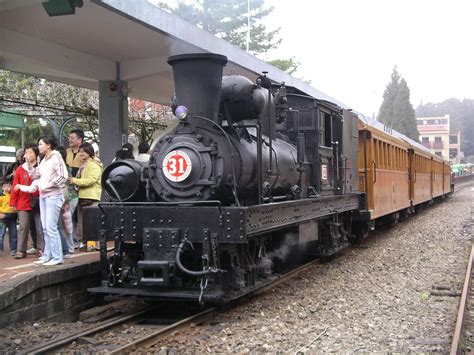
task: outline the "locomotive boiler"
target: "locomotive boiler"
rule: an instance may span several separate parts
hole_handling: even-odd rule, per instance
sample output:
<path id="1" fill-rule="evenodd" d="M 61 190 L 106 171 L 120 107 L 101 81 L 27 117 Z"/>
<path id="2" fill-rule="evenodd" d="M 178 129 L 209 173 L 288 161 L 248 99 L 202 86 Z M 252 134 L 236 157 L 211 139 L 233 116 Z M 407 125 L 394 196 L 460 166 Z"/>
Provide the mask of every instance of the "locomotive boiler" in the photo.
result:
<path id="1" fill-rule="evenodd" d="M 332 254 L 346 245 L 350 236 L 352 212 L 359 208 L 357 153 L 358 138 L 354 115 L 329 102 L 319 100 L 282 85 L 274 85 L 264 74 L 254 81 L 239 75 L 222 75 L 227 59 L 223 55 L 201 53 L 173 56 L 167 61 L 173 68 L 175 91 L 172 108 L 180 124 L 156 142 L 148 164 L 127 160 L 114 162 L 104 170 L 102 182 L 108 201 L 85 210 L 85 233 L 90 237 L 98 234 L 101 245 L 102 285 L 90 291 L 109 294 L 157 299 L 177 299 L 221 302 L 236 298 L 271 282 L 292 261 L 281 257 L 280 250 L 300 250 L 303 245 L 307 247 L 306 253 L 324 255 Z M 114 242 L 113 254 L 107 253 L 107 242 Z"/>

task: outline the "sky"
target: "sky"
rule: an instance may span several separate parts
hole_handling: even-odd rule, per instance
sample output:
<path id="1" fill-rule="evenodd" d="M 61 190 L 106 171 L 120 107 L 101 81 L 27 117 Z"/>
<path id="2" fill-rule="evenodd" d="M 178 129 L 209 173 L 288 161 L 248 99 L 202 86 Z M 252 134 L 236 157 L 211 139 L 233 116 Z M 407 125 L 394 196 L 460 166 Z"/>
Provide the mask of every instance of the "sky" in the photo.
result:
<path id="1" fill-rule="evenodd" d="M 281 27 L 280 35 L 282 42 L 278 49 L 269 53 L 266 59 L 289 58 L 293 57 L 300 62 L 299 71 L 293 75 L 310 81 L 312 86 L 354 109 L 372 117 L 377 114 L 383 99 L 383 94 L 395 66 L 402 77 L 406 80 L 411 92 L 410 100 L 415 109 L 421 103 L 438 103 L 450 98 L 474 98 L 474 0 L 324 0 L 264 0 L 267 6 L 274 5 L 274 10 L 266 19 L 265 23 L 268 29 Z"/>

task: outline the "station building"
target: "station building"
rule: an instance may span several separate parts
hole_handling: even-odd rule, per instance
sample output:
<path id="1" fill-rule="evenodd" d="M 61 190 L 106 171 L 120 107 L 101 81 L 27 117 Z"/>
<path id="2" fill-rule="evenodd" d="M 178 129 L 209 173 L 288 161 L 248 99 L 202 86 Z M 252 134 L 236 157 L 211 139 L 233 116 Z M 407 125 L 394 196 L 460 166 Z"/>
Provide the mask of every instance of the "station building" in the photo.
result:
<path id="1" fill-rule="evenodd" d="M 460 163 L 461 156 L 460 143 L 461 136 L 460 131 L 454 132 L 450 132 L 450 114 L 439 117 L 417 117 L 417 127 L 419 134 L 419 138 L 421 143 L 435 154 L 445 159 L 449 159 L 452 164 L 456 164 Z"/>

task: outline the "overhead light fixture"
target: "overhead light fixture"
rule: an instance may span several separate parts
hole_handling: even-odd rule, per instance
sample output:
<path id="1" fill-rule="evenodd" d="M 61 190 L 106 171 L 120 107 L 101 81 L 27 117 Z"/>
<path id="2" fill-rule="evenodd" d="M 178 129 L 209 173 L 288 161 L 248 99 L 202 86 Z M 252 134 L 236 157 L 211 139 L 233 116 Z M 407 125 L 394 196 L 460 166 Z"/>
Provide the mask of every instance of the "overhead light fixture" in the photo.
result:
<path id="1" fill-rule="evenodd" d="M 81 8 L 83 5 L 83 0 L 49 0 L 42 3 L 43 7 L 50 17 L 57 16 L 67 15 L 71 15 L 75 14 L 75 8 Z"/>

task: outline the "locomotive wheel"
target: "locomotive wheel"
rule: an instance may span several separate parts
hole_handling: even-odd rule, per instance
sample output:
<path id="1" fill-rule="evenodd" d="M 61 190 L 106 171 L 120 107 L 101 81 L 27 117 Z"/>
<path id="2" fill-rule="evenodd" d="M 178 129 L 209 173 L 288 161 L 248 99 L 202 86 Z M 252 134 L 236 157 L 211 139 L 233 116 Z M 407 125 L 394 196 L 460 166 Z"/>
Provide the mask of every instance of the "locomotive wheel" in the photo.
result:
<path id="1" fill-rule="evenodd" d="M 368 222 L 358 221 L 353 221 L 352 224 L 352 234 L 350 234 L 349 238 L 350 242 L 354 243 L 358 243 L 367 237 L 369 233 L 369 227 L 367 223 Z"/>

